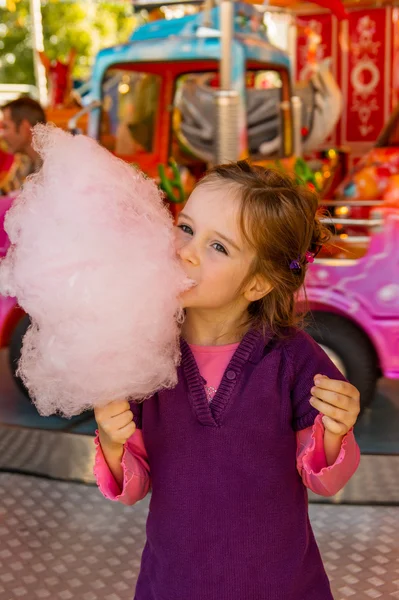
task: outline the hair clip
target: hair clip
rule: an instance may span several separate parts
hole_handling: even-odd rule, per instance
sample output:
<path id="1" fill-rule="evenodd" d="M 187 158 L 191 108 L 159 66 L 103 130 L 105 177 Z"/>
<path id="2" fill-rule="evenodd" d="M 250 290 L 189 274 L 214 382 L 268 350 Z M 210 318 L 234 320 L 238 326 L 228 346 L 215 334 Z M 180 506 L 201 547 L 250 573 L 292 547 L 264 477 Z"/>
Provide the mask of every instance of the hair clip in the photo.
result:
<path id="1" fill-rule="evenodd" d="M 299 257 L 295 260 L 291 261 L 291 262 L 289 266 L 290 270 L 296 275 L 299 275 L 301 272 L 300 256 L 297 256 Z"/>
<path id="2" fill-rule="evenodd" d="M 315 254 L 309 251 L 306 251 L 305 254 L 305 259 L 307 263 L 313 263 L 315 258 Z"/>
<path id="3" fill-rule="evenodd" d="M 298 259 L 292 260 L 289 266 L 290 270 L 296 275 L 300 274 L 302 270 L 301 262 L 303 257 L 299 256 L 298 255 Z M 322 247 L 323 246 L 318 246 L 315 252 L 307 251 L 305 253 L 303 259 L 307 263 L 313 263 L 316 257 L 320 251 Z"/>

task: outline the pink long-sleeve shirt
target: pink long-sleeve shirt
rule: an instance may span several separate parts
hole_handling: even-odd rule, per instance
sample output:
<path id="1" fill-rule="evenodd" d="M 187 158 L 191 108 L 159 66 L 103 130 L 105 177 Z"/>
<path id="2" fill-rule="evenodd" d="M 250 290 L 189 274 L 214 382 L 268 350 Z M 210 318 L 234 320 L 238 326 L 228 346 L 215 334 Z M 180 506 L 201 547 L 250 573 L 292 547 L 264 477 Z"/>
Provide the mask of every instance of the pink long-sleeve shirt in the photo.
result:
<path id="1" fill-rule="evenodd" d="M 318 415 L 313 425 L 297 432 L 297 445 L 296 466 L 305 486 L 319 495 L 328 496 L 336 494 L 347 482 L 357 469 L 360 458 L 360 452 L 352 430 L 343 437 L 340 451 L 334 464 L 328 466 L 324 450 L 324 427 L 322 421 L 322 415 Z M 122 460 L 123 476 L 122 489 L 116 482 L 106 462 L 97 435 L 96 439 L 95 476 L 100 490 L 106 498 L 130 505 L 145 497 L 151 486 L 150 468 L 141 430 L 137 429 L 133 435 L 125 444 Z M 202 346 L 190 345 L 203 379 L 208 401 L 211 402 L 225 370 L 239 344 L 230 344 L 223 346 Z"/>

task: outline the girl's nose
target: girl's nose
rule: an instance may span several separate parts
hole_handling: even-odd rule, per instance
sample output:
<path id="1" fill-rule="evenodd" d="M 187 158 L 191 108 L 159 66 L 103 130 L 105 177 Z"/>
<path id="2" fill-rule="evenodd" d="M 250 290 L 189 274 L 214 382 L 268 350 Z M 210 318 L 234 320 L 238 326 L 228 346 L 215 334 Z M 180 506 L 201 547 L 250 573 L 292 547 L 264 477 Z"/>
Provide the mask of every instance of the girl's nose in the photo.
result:
<path id="1" fill-rule="evenodd" d="M 199 259 L 198 254 L 195 247 L 195 245 L 192 240 L 191 242 L 185 243 L 177 247 L 177 254 L 180 259 L 185 262 L 188 262 L 194 265 L 199 265 Z"/>

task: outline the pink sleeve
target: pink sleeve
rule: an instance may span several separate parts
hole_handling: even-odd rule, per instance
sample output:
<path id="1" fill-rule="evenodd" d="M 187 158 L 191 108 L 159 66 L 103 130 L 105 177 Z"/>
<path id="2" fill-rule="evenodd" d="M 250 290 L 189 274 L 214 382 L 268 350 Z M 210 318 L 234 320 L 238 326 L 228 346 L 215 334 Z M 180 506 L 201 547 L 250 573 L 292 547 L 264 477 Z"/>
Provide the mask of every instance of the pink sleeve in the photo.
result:
<path id="1" fill-rule="evenodd" d="M 104 457 L 97 431 L 96 434 L 95 443 L 96 447 L 94 473 L 98 486 L 103 495 L 110 500 L 117 501 L 127 505 L 131 505 L 144 498 L 150 489 L 150 473 L 147 454 L 145 449 L 141 430 L 137 429 L 125 444 L 122 458 L 123 476 L 123 485 L 121 490 L 117 483 Z"/>
<path id="2" fill-rule="evenodd" d="M 343 439 L 340 452 L 334 464 L 328 466 L 326 460 L 324 449 L 324 427 L 322 421 L 322 415 L 319 414 L 312 426 L 297 432 L 297 469 L 306 487 L 315 493 L 324 496 L 332 496 L 342 489 L 356 471 L 360 460 L 360 451 L 352 430 L 347 433 Z"/>

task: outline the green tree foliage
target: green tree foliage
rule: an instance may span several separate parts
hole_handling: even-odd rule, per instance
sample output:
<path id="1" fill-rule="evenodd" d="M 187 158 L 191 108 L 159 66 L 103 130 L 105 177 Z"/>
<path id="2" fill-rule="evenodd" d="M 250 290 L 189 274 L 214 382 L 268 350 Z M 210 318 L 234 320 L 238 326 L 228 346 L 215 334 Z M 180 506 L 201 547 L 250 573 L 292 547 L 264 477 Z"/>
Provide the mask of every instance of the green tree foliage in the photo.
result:
<path id="1" fill-rule="evenodd" d="M 15 11 L 11 11 L 5 6 L 0 9 L 0 83 L 23 83 L 30 84 L 34 83 L 34 76 L 32 52 L 30 45 L 30 39 L 29 27 L 30 23 L 29 14 L 29 3 L 24 0 L 17 3 Z"/>
<path id="2" fill-rule="evenodd" d="M 44 0 L 42 4 L 42 16 L 45 52 L 50 59 L 66 59 L 71 48 L 76 48 L 77 57 L 73 74 L 74 78 L 85 79 L 89 78 L 93 57 L 101 48 L 126 41 L 136 25 L 136 19 L 129 1 L 116 3 L 87 0 L 80 2 L 70 1 Z M 35 84 L 32 48 L 31 23 L 29 7 L 29 0 L 17 0 L 14 12 L 0 4 L 0 83 Z"/>

